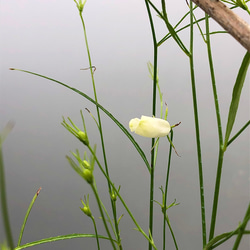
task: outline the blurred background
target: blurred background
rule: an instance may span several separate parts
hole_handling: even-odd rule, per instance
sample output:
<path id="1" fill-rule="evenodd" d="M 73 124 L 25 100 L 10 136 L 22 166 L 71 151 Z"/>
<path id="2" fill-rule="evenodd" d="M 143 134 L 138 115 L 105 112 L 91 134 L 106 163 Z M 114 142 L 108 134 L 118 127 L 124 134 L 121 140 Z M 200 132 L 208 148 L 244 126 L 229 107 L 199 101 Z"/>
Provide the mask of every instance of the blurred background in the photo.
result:
<path id="1" fill-rule="evenodd" d="M 74 233 L 94 233 L 93 225 L 88 217 L 83 214 L 79 208 L 84 195 L 90 194 L 90 207 L 98 223 L 100 235 L 104 232 L 95 200 L 88 184 L 72 170 L 65 158 L 72 151 L 78 148 L 82 154 L 86 149 L 80 142 L 61 126 L 62 116 L 69 117 L 81 128 L 80 110 L 83 109 L 89 140 L 92 145 L 97 144 L 97 153 L 101 157 L 100 137 L 94 121 L 85 109 L 86 107 L 96 116 L 95 106 L 75 93 L 50 81 L 21 72 L 8 70 L 10 67 L 28 70 L 56 79 L 76 88 L 93 97 L 92 85 L 89 71 L 80 71 L 89 66 L 80 18 L 74 1 L 36 0 L 0 0 L 1 63 L 0 96 L 0 129 L 2 130 L 8 121 L 15 121 L 15 126 L 3 145 L 8 204 L 12 230 L 16 244 L 25 214 L 31 200 L 38 188 L 43 187 L 27 221 L 22 243 L 33 241 L 48 237 Z M 127 129 L 129 119 L 152 114 L 152 84 L 147 67 L 147 61 L 153 62 L 152 37 L 144 1 L 88 0 L 83 11 L 93 65 L 97 68 L 94 74 L 99 103 L 109 110 Z M 202 249 L 201 221 L 199 199 L 199 185 L 191 88 L 188 57 L 179 49 L 174 40 L 170 39 L 159 48 L 159 79 L 164 102 L 168 104 L 169 111 L 168 120 L 171 125 L 181 121 L 181 125 L 175 128 L 174 144 L 181 157 L 173 154 L 168 194 L 168 205 L 175 200 L 180 204 L 168 210 L 168 215 L 180 249 Z M 149 173 L 144 163 L 128 139 L 105 114 L 101 113 L 110 177 L 117 187 L 121 185 L 121 194 L 144 231 L 148 232 Z M 235 229 L 244 216 L 249 200 L 249 128 L 229 147 L 225 155 L 215 235 Z M 218 155 L 218 139 L 215 113 L 206 48 L 199 31 L 195 28 L 194 54 L 203 159 L 207 226 L 209 231 L 210 220 Z M 224 134 L 233 86 L 245 51 L 237 41 L 227 34 L 217 34 L 212 36 L 213 55 Z M 134 230 L 134 224 L 118 200 L 118 215 L 124 214 L 120 224 L 121 236 L 124 249 L 147 249 L 147 242 L 140 233 Z M 155 200 L 161 202 L 161 193 L 158 188 L 165 185 L 169 144 L 165 138 L 161 139 L 155 175 Z M 73 239 L 32 247 L 33 250 L 48 249 L 97 249 L 95 239 Z M 232 136 L 249 120 L 249 73 L 243 91 Z M 189 9 L 185 1 L 168 0 L 167 7 L 170 22 L 175 25 Z M 106 207 L 110 210 L 110 205 L 106 180 L 96 165 L 94 173 L 100 194 Z M 162 246 L 162 216 L 160 207 L 155 203 L 154 241 L 160 250 Z M 150 160 L 151 140 L 134 134 L 134 137 Z M 152 11 L 156 23 L 157 39 L 160 40 L 168 31 L 155 12 Z M 185 44 L 189 48 L 189 29 L 179 34 Z M 175 249 L 168 229 L 167 234 L 167 250 Z M 244 236 L 240 249 L 250 249 L 249 238 Z M 234 238 L 218 248 L 223 250 L 231 249 Z M 5 239 L 2 221 L 0 216 L 0 243 Z M 235 12 L 249 22 L 249 16 L 239 9 Z M 110 249 L 110 242 L 101 241 L 102 249 Z M 211 30 L 222 30 L 212 20 Z M 204 17 L 203 12 L 198 10 L 197 17 Z M 158 105 L 156 114 L 160 115 L 160 106 Z"/>

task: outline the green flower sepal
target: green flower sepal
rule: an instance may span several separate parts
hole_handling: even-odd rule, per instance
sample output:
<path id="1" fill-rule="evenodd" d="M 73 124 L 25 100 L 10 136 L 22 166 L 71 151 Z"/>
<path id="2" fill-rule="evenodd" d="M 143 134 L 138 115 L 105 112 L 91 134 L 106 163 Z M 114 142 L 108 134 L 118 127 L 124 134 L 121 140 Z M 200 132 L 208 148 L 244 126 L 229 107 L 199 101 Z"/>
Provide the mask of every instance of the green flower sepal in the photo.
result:
<path id="1" fill-rule="evenodd" d="M 110 195 L 110 196 L 113 202 L 114 200 L 114 203 L 117 199 L 117 195 L 116 191 L 112 188 Z M 119 194 L 120 189 L 120 185 L 117 191 L 118 191 Z"/>
<path id="2" fill-rule="evenodd" d="M 85 214 L 90 217 L 92 218 L 92 214 L 91 210 L 89 206 L 89 194 L 86 199 L 86 196 L 84 196 L 85 203 L 82 199 L 81 201 L 83 205 L 84 206 L 79 208 L 85 213 L 83 214 Z"/>
<path id="3" fill-rule="evenodd" d="M 63 122 L 61 124 L 72 134 L 77 138 L 84 144 L 87 146 L 89 145 L 89 142 L 88 137 L 86 132 L 86 128 L 83 116 L 82 111 L 80 111 L 83 123 L 84 128 L 84 132 L 77 127 L 68 116 L 68 119 L 71 124 L 71 125 L 67 123 L 64 117 L 61 118 L 63 118 Z"/>
<path id="4" fill-rule="evenodd" d="M 80 13 L 82 12 L 86 2 L 86 0 L 82 0 L 84 1 L 80 0 L 79 1 L 78 3 L 76 0 L 73 1 L 75 2 Z"/>
<path id="5" fill-rule="evenodd" d="M 162 203 L 158 203 L 160 202 L 153 200 L 159 205 L 160 205 L 163 215 L 165 212 L 166 211 L 171 207 L 178 205 L 180 204 L 175 202 L 175 201 L 168 206 L 165 206 L 165 192 L 163 190 L 162 185 L 159 189 L 161 190 L 162 194 Z"/>
<path id="6" fill-rule="evenodd" d="M 86 152 L 85 151 L 83 160 L 81 159 L 80 154 L 78 150 L 76 150 L 76 154 L 72 152 L 73 156 L 77 159 L 78 163 L 78 166 L 71 157 L 67 156 L 66 157 L 73 169 L 84 179 L 90 184 L 93 184 L 94 180 L 94 176 L 93 173 L 94 169 L 95 159 L 92 155 L 90 159 L 89 159 Z M 96 151 L 96 144 L 94 147 L 94 155 Z"/>

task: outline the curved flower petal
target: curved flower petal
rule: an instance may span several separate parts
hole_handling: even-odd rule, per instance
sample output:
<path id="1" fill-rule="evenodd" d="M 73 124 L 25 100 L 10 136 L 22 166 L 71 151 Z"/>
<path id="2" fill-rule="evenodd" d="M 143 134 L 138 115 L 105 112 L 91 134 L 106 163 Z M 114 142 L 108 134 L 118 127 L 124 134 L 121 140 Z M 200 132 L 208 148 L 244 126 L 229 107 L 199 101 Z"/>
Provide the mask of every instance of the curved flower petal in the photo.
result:
<path id="1" fill-rule="evenodd" d="M 131 132 L 135 132 L 135 131 L 137 128 L 140 122 L 140 119 L 136 118 L 132 119 L 131 119 L 129 123 L 129 125 Z"/>
<path id="2" fill-rule="evenodd" d="M 145 116 L 141 116 L 141 119 L 137 118 L 131 119 L 129 123 L 129 125 L 131 132 L 134 132 L 139 135 L 146 137 L 152 138 L 163 137 L 169 134 L 171 127 L 168 121 L 158 118 Z"/>

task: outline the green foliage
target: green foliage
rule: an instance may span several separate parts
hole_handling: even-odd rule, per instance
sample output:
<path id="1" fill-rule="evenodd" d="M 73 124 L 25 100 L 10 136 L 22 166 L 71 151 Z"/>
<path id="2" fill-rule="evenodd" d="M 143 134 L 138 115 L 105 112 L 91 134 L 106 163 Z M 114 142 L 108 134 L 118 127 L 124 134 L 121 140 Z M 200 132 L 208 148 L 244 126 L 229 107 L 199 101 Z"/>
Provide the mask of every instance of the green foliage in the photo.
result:
<path id="1" fill-rule="evenodd" d="M 223 149 L 225 152 L 227 145 L 232 129 L 235 121 L 237 112 L 242 90 L 246 77 L 246 73 L 247 73 L 250 62 L 250 53 L 248 52 L 247 52 L 243 59 L 241 66 L 239 70 L 238 74 L 233 90 L 232 94 L 232 98 L 228 115 L 228 120 L 227 124 L 225 137 Z"/>
<path id="2" fill-rule="evenodd" d="M 118 216 L 117 203 L 119 201 L 134 224 L 136 228 L 148 242 L 148 249 L 157 248 L 154 238 L 154 229 L 153 225 L 154 217 L 153 209 L 154 202 L 159 205 L 162 213 L 163 231 L 162 241 L 163 249 L 166 249 L 166 225 L 168 226 L 176 249 L 178 249 L 177 240 L 167 211 L 180 203 L 168 203 L 168 186 L 170 178 L 170 168 L 172 164 L 172 149 L 177 153 L 173 144 L 173 130 L 169 131 L 171 135 L 167 137 L 169 142 L 168 158 L 165 182 L 165 188 L 161 187 L 162 202 L 154 201 L 154 175 L 159 144 L 159 138 L 151 140 L 150 164 L 145 153 L 127 129 L 106 109 L 98 101 L 94 75 L 95 68 L 92 64 L 85 25 L 82 13 L 86 2 L 85 0 L 74 1 L 79 11 L 87 52 L 94 95 L 94 99 L 81 91 L 52 78 L 26 70 L 12 68 L 10 69 L 20 71 L 46 79 L 62 86 L 82 96 L 96 106 L 97 119 L 90 113 L 96 124 L 101 140 L 102 160 L 97 156 L 95 142 L 91 142 L 88 136 L 82 111 L 81 116 L 83 124 L 83 130 L 79 129 L 69 117 L 67 122 L 63 116 L 62 125 L 75 137 L 82 142 L 85 151 L 82 159 L 79 150 L 72 154 L 75 159 L 66 156 L 71 168 L 88 183 L 96 201 L 107 236 L 99 235 L 94 217 L 90 208 L 89 193 L 82 201 L 81 211 L 91 219 L 93 223 L 95 234 L 72 234 L 48 238 L 20 245 L 27 220 L 40 189 L 35 194 L 27 210 L 21 230 L 16 249 L 14 246 L 8 218 L 2 150 L 2 145 L 7 133 L 2 133 L 0 137 L 0 168 L 1 202 L 4 220 L 4 226 L 7 238 L 7 244 L 1 245 L 1 250 L 13 249 L 17 250 L 55 241 L 79 238 L 95 238 L 98 250 L 100 249 L 99 239 L 109 240 L 112 249 L 123 249 L 121 233 L 119 226 L 124 214 Z M 250 218 L 250 203 L 242 221 L 234 230 L 214 236 L 219 195 L 224 155 L 227 147 L 250 125 L 250 120 L 229 140 L 237 115 L 241 94 L 250 62 L 250 56 L 249 51 L 245 54 L 236 79 L 232 93 L 232 98 L 228 114 L 225 137 L 223 143 L 221 120 L 212 55 L 210 40 L 211 34 L 219 34 L 219 32 L 210 32 L 209 25 L 209 18 L 206 14 L 204 18 L 196 19 L 194 12 L 197 8 L 190 1 L 189 10 L 175 26 L 170 23 L 165 0 L 161 0 L 158 8 L 151 0 L 145 0 L 146 8 L 152 33 L 154 57 L 154 64 L 148 63 L 148 68 L 153 87 L 152 96 L 152 116 L 156 115 L 156 93 L 158 89 L 161 106 L 159 111 L 163 119 L 163 101 L 159 83 L 158 64 L 158 48 L 169 39 L 173 39 L 189 61 L 193 105 L 199 179 L 202 238 L 204 250 L 213 249 L 222 244 L 230 238 L 236 236 L 233 250 L 238 249 L 242 236 L 250 233 L 246 228 Z M 150 182 L 148 228 L 144 231 L 128 207 L 121 194 L 120 189 L 110 178 L 104 142 L 100 111 L 104 112 L 117 126 L 130 141 L 143 160 L 150 176 Z M 194 63 L 194 28 L 196 24 L 207 47 L 210 74 L 217 120 L 218 140 L 220 149 L 219 153 L 213 201 L 209 240 L 207 240 L 205 202 L 203 179 L 203 170 L 201 146 L 200 125 L 198 114 L 198 109 Z M 111 214 L 105 206 L 98 192 L 98 185 L 94 177 L 94 168 L 95 164 L 107 181 Z M 167 30 L 165 36 L 158 41 L 153 15 L 157 15 L 163 22 Z M 190 41 L 189 50 L 180 37 L 179 32 L 189 28 Z M 235 1 L 223 1 L 234 6 L 240 7 L 248 12 L 247 1 L 239 0 Z M 189 24 L 181 27 L 182 23 L 189 16 Z M 200 23 L 205 21 L 205 33 L 202 29 Z M 164 119 L 167 119 L 168 107 L 166 107 Z M 170 127 L 178 127 L 179 123 Z"/>

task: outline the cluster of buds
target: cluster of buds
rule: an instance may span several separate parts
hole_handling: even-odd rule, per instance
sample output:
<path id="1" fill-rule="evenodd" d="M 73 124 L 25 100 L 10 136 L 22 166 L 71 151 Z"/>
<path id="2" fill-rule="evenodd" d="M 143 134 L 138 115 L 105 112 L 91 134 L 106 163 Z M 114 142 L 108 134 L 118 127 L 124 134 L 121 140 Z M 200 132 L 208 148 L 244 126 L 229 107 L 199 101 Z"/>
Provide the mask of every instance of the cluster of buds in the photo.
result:
<path id="1" fill-rule="evenodd" d="M 77 161 L 77 164 L 71 157 L 67 156 L 66 157 L 67 159 L 72 168 L 85 180 L 92 186 L 94 182 L 94 178 L 93 174 L 95 162 L 96 152 L 96 145 L 95 145 L 92 152 L 93 153 L 89 159 L 85 150 L 83 160 L 80 156 L 80 154 L 78 150 L 76 150 L 76 153 L 71 152 Z M 83 115 L 81 110 L 81 115 L 83 123 L 84 129 L 84 131 L 81 130 L 74 124 L 70 118 L 68 118 L 70 124 L 66 122 L 66 121 L 63 116 L 63 121 L 61 124 L 72 134 L 78 139 L 86 146 L 90 148 L 89 142 L 86 130 L 86 128 Z M 88 194 L 87 199 L 85 195 L 84 198 L 84 202 L 82 199 L 81 201 L 83 205 L 84 206 L 79 208 L 88 216 L 93 219 L 93 218 L 89 205 L 89 196 Z M 84 3 L 86 2 L 85 0 Z"/>
<path id="2" fill-rule="evenodd" d="M 77 159 L 78 163 L 78 165 L 75 163 L 73 159 L 67 156 L 66 158 L 67 158 L 70 164 L 75 171 L 86 180 L 89 184 L 93 184 L 94 178 L 93 174 L 95 161 L 95 157 L 93 156 L 91 156 L 90 160 L 87 156 L 86 152 L 85 151 L 83 161 L 81 158 L 78 150 L 76 150 L 76 154 L 72 152 L 73 156 Z M 96 146 L 95 144 L 94 150 L 94 154 L 95 156 Z"/>

